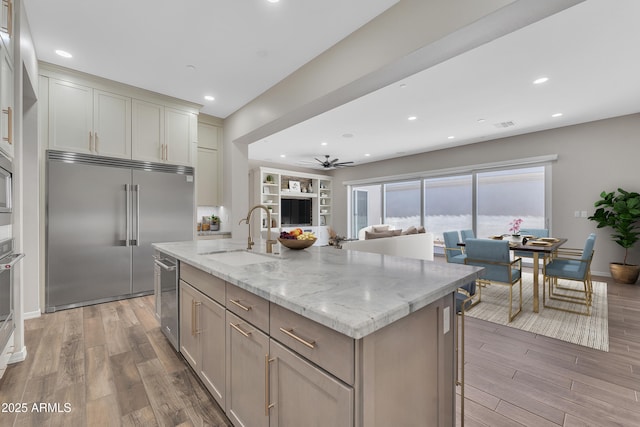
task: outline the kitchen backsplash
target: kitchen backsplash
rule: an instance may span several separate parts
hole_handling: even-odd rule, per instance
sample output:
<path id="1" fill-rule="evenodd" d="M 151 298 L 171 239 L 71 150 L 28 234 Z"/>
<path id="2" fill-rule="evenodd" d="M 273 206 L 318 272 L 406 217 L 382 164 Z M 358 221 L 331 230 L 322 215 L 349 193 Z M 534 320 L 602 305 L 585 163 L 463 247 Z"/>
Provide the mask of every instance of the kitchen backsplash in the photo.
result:
<path id="1" fill-rule="evenodd" d="M 203 216 L 208 216 L 215 215 L 220 218 L 220 231 L 230 231 L 229 216 L 228 211 L 222 206 L 211 207 L 207 206 L 198 206 L 197 209 L 196 222 L 201 222 Z"/>

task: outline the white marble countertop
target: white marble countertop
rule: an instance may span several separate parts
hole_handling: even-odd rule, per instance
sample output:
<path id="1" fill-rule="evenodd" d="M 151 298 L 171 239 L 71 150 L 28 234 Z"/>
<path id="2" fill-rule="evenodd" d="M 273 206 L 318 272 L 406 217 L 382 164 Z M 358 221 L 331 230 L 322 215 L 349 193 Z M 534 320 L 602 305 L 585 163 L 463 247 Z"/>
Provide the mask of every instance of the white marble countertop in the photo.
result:
<path id="1" fill-rule="evenodd" d="M 458 287 L 474 280 L 480 268 L 469 266 L 419 260 L 337 249 L 333 247 L 313 247 L 297 251 L 288 249 L 278 244 L 274 247 L 273 261 L 241 266 L 232 266 L 215 260 L 206 255 L 213 252 L 241 250 L 246 249 L 246 241 L 224 239 L 152 244 L 156 249 L 310 319 L 355 339 L 361 338 L 431 303 L 452 292 Z M 265 241 L 257 241 L 252 252 L 265 254 Z"/>

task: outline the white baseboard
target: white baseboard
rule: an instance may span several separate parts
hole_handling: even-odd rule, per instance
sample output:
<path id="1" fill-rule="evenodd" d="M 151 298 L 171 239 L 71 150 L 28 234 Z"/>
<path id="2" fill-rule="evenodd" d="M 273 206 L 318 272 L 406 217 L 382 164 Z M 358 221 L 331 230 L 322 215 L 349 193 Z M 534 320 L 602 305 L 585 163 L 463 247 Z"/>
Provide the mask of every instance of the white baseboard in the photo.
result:
<path id="1" fill-rule="evenodd" d="M 23 314 L 23 319 L 25 320 L 30 319 L 37 318 L 41 316 L 41 314 L 40 310 L 35 310 L 37 311 L 25 312 Z"/>
<path id="2" fill-rule="evenodd" d="M 21 362 L 25 360 L 27 356 L 27 349 L 25 345 L 20 351 L 14 351 L 12 355 L 11 355 L 9 359 L 8 364 L 11 364 Z"/>

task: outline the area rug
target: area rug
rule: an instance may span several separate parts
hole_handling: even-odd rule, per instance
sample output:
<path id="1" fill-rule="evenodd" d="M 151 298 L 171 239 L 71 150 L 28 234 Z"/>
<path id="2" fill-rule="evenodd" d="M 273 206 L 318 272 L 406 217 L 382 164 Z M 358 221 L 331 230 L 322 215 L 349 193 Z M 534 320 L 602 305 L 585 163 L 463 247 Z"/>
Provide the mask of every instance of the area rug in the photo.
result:
<path id="1" fill-rule="evenodd" d="M 533 275 L 529 273 L 523 273 L 523 310 L 512 322 L 508 323 L 508 286 L 500 285 L 490 285 L 482 289 L 482 302 L 466 312 L 468 316 L 554 338 L 603 351 L 609 351 L 607 288 L 607 284 L 602 282 L 593 282 L 593 303 L 591 316 L 586 316 L 543 307 L 542 300 L 542 276 L 539 276 L 540 292 L 540 308 L 539 313 L 533 313 Z M 562 306 L 576 308 L 584 308 L 578 305 L 552 301 L 555 306 Z M 559 281 L 559 284 L 566 286 L 581 286 L 581 282 Z M 515 308 L 518 291 L 515 285 L 513 292 Z"/>

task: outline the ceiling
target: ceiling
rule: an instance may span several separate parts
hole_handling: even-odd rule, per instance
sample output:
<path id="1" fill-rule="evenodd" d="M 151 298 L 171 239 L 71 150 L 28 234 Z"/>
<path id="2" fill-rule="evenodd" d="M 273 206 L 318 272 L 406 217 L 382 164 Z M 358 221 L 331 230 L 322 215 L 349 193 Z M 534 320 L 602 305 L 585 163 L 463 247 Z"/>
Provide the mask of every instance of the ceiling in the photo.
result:
<path id="1" fill-rule="evenodd" d="M 109 0 L 24 0 L 38 59 L 47 62 L 77 70 L 203 105 L 200 111 L 223 119 L 397 2 L 399 0 L 282 0 L 275 4 L 265 0 Z M 62 58 L 54 52 L 59 49 L 71 53 L 73 58 Z M 214 96 L 214 101 L 204 100 L 205 95 Z"/>
<path id="2" fill-rule="evenodd" d="M 250 145 L 249 156 L 252 161 L 321 168 L 314 158 L 324 159 L 324 155 L 359 164 L 477 142 L 640 112 L 640 55 L 636 54 L 640 40 L 640 26 L 636 24 L 640 11 L 640 2 L 636 0 L 587 0 L 587 1 L 410 77 Z M 547 76 L 548 82 L 536 85 L 532 81 Z"/>
<path id="3" fill-rule="evenodd" d="M 315 157 L 324 160 L 325 155 L 358 164 L 640 112 L 640 55 L 635 54 L 640 36 L 636 17 L 640 15 L 639 0 L 586 0 L 585 2 L 410 77 L 249 145 L 249 160 L 292 166 L 318 167 Z M 272 3 L 266 0 L 188 0 L 177 3 L 166 0 L 113 0 L 109 2 L 94 0 L 24 0 L 38 59 L 204 105 L 201 112 L 225 118 L 325 50 L 397 2 L 399 0 L 301 0 Z M 55 55 L 56 48 L 72 52 L 70 60 Z M 532 81 L 544 75 L 548 82 L 534 86 Z M 206 93 L 215 97 L 214 102 L 203 100 Z"/>

